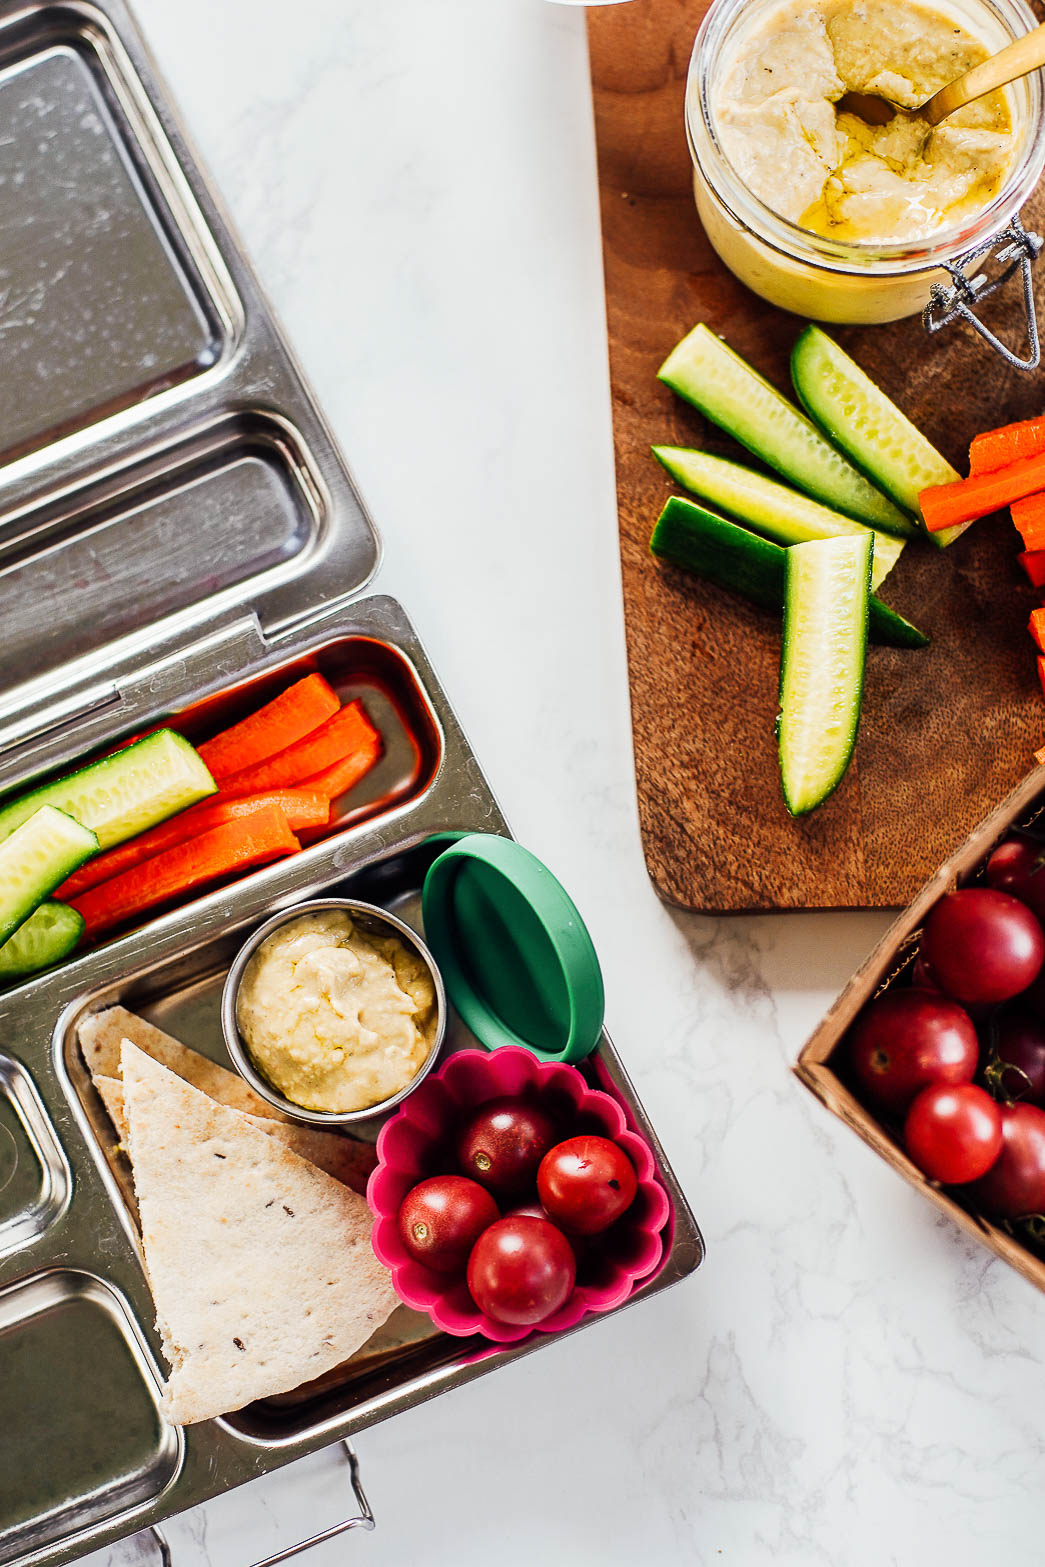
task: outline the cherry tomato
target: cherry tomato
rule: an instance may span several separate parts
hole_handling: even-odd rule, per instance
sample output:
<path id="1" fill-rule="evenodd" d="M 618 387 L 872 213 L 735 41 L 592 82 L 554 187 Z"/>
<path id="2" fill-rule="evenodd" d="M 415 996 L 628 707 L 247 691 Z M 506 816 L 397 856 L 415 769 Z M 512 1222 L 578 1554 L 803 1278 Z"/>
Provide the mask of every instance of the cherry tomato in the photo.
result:
<path id="1" fill-rule="evenodd" d="M 1040 920 L 1045 917 L 1045 845 L 1022 838 L 1014 837 L 1000 843 L 989 857 L 985 870 L 985 879 L 990 887 L 1008 893 L 1030 908 Z"/>
<path id="2" fill-rule="evenodd" d="M 1037 1016 L 1045 1019 L 1045 964 L 1035 980 L 1018 998 L 1020 1003 L 1031 1010 Z"/>
<path id="3" fill-rule="evenodd" d="M 995 1164 L 970 1194 L 979 1207 L 994 1217 L 1012 1219 L 1045 1212 L 1045 1111 L 1029 1103 L 1001 1107 L 1002 1129 L 1002 1147 Z"/>
<path id="4" fill-rule="evenodd" d="M 920 951 L 916 956 L 911 972 L 911 988 L 930 990 L 938 994 L 942 993 L 922 953 Z"/>
<path id="5" fill-rule="evenodd" d="M 502 1217 L 508 1218 L 525 1217 L 534 1217 L 550 1221 L 550 1215 L 540 1202 L 536 1200 L 514 1204 L 504 1210 Z"/>
<path id="6" fill-rule="evenodd" d="M 499 1219 L 499 1210 L 491 1194 L 481 1185 L 464 1177 L 450 1174 L 432 1177 L 419 1183 L 405 1197 L 399 1211 L 398 1229 L 405 1248 L 415 1260 L 440 1273 L 464 1272 L 473 1246 L 483 1231 Z"/>
<path id="7" fill-rule="evenodd" d="M 942 990 L 961 1002 L 1001 1002 L 1026 989 L 1038 975 L 1045 957 L 1045 938 L 1040 924 L 1028 908 L 1007 894 L 990 888 L 966 888 L 943 896 L 928 916 L 922 939 L 922 951 Z"/>
<path id="8" fill-rule="evenodd" d="M 565 1229 L 579 1235 L 594 1235 L 606 1229 L 625 1212 L 635 1198 L 638 1179 L 627 1155 L 609 1139 L 592 1135 L 580 1135 L 559 1143 L 546 1154 L 538 1170 L 537 1186 L 540 1199 L 551 1218 Z"/>
<path id="9" fill-rule="evenodd" d="M 573 1250 L 563 1233 L 548 1220 L 528 1215 L 501 1219 L 484 1231 L 477 1241 L 469 1259 L 467 1273 L 468 1288 L 479 1309 L 498 1322 L 519 1326 L 534 1326 L 561 1308 L 575 1286 L 576 1266 Z"/>
<path id="10" fill-rule="evenodd" d="M 899 1114 L 905 1112 L 916 1095 L 929 1084 L 970 1082 L 975 1075 L 978 1058 L 978 1042 L 975 1027 L 964 1009 L 935 990 L 913 988 L 891 989 L 865 1007 L 850 1032 L 847 1046 L 851 1071 L 862 1094 L 877 1108 Z"/>
<path id="11" fill-rule="evenodd" d="M 912 1161 L 930 1178 L 948 1184 L 963 1184 L 978 1179 L 991 1168 L 1002 1147 L 1002 1119 L 1000 1107 L 982 1088 L 967 1083 L 955 1085 L 934 1085 L 922 1090 L 909 1108 L 904 1129 L 905 1144 Z"/>
<path id="12" fill-rule="evenodd" d="M 478 1106 L 466 1120 L 458 1135 L 457 1154 L 459 1165 L 465 1174 L 495 1192 L 507 1194 L 518 1193 L 533 1187 L 541 1159 L 558 1138 L 555 1123 L 546 1111 L 525 1099 L 501 1096 Z"/>
<path id="13" fill-rule="evenodd" d="M 1006 1098 L 1045 1107 L 1045 1023 L 1028 1010 L 1021 1008 L 998 1018 L 993 1041 L 1000 1069 L 997 1081 L 1002 1093 Z"/>

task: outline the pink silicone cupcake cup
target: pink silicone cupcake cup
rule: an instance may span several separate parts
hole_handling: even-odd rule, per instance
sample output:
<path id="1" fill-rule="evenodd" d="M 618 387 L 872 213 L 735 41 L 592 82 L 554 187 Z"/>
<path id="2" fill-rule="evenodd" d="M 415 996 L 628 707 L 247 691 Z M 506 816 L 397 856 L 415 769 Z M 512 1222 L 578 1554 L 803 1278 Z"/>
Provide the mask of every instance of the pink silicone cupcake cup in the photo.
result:
<path id="1" fill-rule="evenodd" d="M 453 1055 L 417 1089 L 384 1126 L 377 1140 L 378 1163 L 368 1180 L 367 1199 L 375 1218 L 371 1240 L 378 1259 L 391 1270 L 393 1285 L 402 1302 L 429 1315 L 438 1328 L 457 1337 L 480 1333 L 496 1343 L 516 1342 L 534 1331 L 549 1333 L 572 1327 L 587 1314 L 605 1312 L 623 1303 L 659 1265 L 664 1253 L 663 1231 L 670 1217 L 670 1201 L 656 1178 L 652 1153 L 646 1141 L 627 1128 L 622 1107 L 609 1094 L 590 1088 L 578 1069 L 561 1063 L 543 1063 L 524 1048 L 504 1047 L 492 1052 L 466 1049 Z M 529 1093 L 547 1104 L 563 1125 L 563 1137 L 589 1132 L 612 1139 L 628 1154 L 639 1178 L 636 1198 L 627 1212 L 585 1255 L 574 1290 L 561 1308 L 534 1328 L 510 1326 L 495 1322 L 476 1307 L 463 1278 L 449 1279 L 412 1260 L 401 1243 L 396 1220 L 406 1193 L 423 1178 L 452 1169 L 447 1144 L 454 1125 L 469 1109 L 493 1097 Z"/>

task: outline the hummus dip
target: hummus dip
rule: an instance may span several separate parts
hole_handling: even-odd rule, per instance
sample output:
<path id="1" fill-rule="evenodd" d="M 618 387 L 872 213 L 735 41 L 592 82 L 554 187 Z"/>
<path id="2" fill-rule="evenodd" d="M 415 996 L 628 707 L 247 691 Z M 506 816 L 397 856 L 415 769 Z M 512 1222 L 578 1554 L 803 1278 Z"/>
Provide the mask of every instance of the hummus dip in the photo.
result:
<path id="1" fill-rule="evenodd" d="M 875 93 L 910 110 L 991 52 L 948 13 L 904 0 L 787 0 L 740 36 L 723 67 L 712 109 L 723 150 L 745 185 L 771 209 L 805 230 L 849 243 L 901 244 L 921 240 L 978 212 L 999 192 L 1016 150 L 1008 97 L 1002 89 L 956 112 L 935 129 L 917 115 L 900 113 L 886 126 L 873 127 L 850 113 L 839 113 L 835 105 L 847 90 Z"/>
<path id="2" fill-rule="evenodd" d="M 244 1042 L 258 1070 L 288 1100 L 307 1109 L 326 1112 L 360 1111 L 389 1099 L 408 1086 L 429 1056 L 437 1003 L 431 974 L 418 955 L 396 936 L 380 937 L 358 927 L 347 910 L 330 909 L 307 914 L 276 929 L 258 948 L 247 965 L 237 993 L 237 1023 Z"/>

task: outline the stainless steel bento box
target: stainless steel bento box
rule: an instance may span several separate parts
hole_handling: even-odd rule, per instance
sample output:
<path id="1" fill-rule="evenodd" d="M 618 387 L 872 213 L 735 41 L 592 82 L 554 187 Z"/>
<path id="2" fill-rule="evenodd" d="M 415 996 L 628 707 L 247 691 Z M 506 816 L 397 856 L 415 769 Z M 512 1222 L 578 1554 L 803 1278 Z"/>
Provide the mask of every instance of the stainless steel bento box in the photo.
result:
<path id="1" fill-rule="evenodd" d="M 0 789 L 4 792 L 172 715 L 188 737 L 240 716 L 299 674 L 319 669 L 343 699 L 362 695 L 385 744 L 381 763 L 343 805 L 333 833 L 295 857 L 199 898 L 0 996 L 0 1562 L 64 1563 L 541 1347 L 541 1334 L 509 1347 L 447 1336 L 404 1307 L 352 1360 L 312 1385 L 185 1430 L 167 1424 L 160 1408 L 161 1367 L 126 1166 L 75 1043 L 77 1021 L 117 1000 L 223 1060 L 218 1001 L 229 964 L 249 927 L 301 898 L 326 895 L 366 899 L 417 923 L 422 878 L 446 832 L 508 830 L 404 610 L 389 596 L 362 596 L 379 562 L 377 538 L 338 451 L 181 131 L 126 7 L 108 3 L 0 5 L 0 622 Z M 584 1073 L 616 1095 L 653 1149 L 673 1209 L 663 1264 L 633 1299 L 662 1290 L 700 1264 L 701 1235 L 610 1041 L 604 1036 Z M 466 1041 L 460 1020 L 450 1019 L 450 1046 Z"/>

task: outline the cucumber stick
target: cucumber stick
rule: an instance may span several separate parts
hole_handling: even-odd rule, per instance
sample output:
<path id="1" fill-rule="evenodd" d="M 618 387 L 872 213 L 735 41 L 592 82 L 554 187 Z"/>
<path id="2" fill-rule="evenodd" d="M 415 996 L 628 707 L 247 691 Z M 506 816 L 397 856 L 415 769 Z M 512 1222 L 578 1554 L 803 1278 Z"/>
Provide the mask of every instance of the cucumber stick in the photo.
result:
<path id="1" fill-rule="evenodd" d="M 43 902 L 0 948 L 0 983 L 40 972 L 67 957 L 79 940 L 84 928 L 84 920 L 76 910 L 61 902 Z"/>
<path id="2" fill-rule="evenodd" d="M 655 556 L 690 570 L 777 613 L 784 604 L 788 549 L 761 537 L 681 497 L 672 497 L 666 504 L 654 530 L 650 547 Z M 869 635 L 875 643 L 914 649 L 928 646 L 929 637 L 873 596 L 869 604 Z M 874 538 L 865 528 L 860 532 L 863 539 Z"/>
<path id="3" fill-rule="evenodd" d="M 760 533 L 784 545 L 833 536 L 860 536 L 866 532 L 865 525 L 741 464 L 697 450 L 654 445 L 652 452 L 678 484 Z M 878 587 L 898 560 L 906 541 L 896 535 L 875 531 L 871 590 Z"/>
<path id="4" fill-rule="evenodd" d="M 0 843 L 0 943 L 5 943 L 54 889 L 99 849 L 96 834 L 70 816 L 45 803 Z"/>
<path id="5" fill-rule="evenodd" d="M 108 848 L 144 831 L 216 791 L 216 784 L 198 754 L 185 739 L 171 730 L 161 730 L 66 777 L 50 783 L 17 798 L 0 808 L 0 840 L 4 839 L 45 804 L 62 810 L 96 834 L 100 849 Z"/>
<path id="6" fill-rule="evenodd" d="M 792 378 L 799 400 L 836 445 L 900 506 L 921 520 L 918 495 L 927 487 L 959 480 L 959 473 L 835 341 L 816 326 L 809 325 L 801 334 L 792 353 Z M 928 535 L 941 548 L 954 541 L 970 524 L 966 524 Z"/>
<path id="7" fill-rule="evenodd" d="M 803 815 L 822 803 L 839 784 L 848 766 L 855 744 L 862 702 L 868 626 L 869 590 L 873 541 L 838 538 L 796 545 L 787 550 L 787 576 L 780 678 L 779 759 L 785 804 L 793 816 Z"/>
<path id="8" fill-rule="evenodd" d="M 704 325 L 698 325 L 670 354 L 658 372 L 658 377 L 780 474 L 818 501 L 872 527 L 907 537 L 915 532 L 914 524 L 829 442 L 806 416 Z"/>

